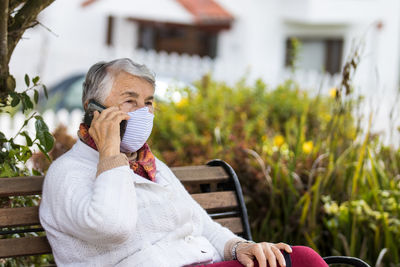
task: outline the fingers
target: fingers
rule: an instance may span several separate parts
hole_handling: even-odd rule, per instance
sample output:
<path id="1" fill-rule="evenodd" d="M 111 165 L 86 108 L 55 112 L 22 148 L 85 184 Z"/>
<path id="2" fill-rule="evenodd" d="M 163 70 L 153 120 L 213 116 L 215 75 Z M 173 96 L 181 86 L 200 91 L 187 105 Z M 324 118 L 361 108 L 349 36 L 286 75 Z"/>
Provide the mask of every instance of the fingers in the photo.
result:
<path id="1" fill-rule="evenodd" d="M 264 255 L 265 253 L 266 260 L 264 260 L 264 265 L 266 261 L 267 262 L 268 262 L 270 267 L 277 267 L 276 264 L 277 259 L 275 254 L 273 250 L 272 249 L 271 243 L 267 243 L 263 242 L 262 244 L 261 242 L 263 253 Z M 260 261 L 257 259 L 260 265 L 260 267 L 261 267 Z"/>
<path id="2" fill-rule="evenodd" d="M 286 266 L 286 262 L 282 253 L 279 248 L 274 245 L 273 245 L 269 247 L 271 248 L 271 250 L 274 254 L 279 264 L 279 266 Z"/>
<path id="3" fill-rule="evenodd" d="M 113 106 L 106 109 L 100 113 L 99 119 L 106 120 L 112 120 L 115 116 L 117 114 L 121 114 L 125 112 L 119 111 L 121 110 L 117 107 Z"/>
<path id="4" fill-rule="evenodd" d="M 130 116 L 127 113 L 120 111 L 118 112 L 117 112 L 110 114 L 108 120 L 113 121 L 111 122 L 119 123 L 123 120 L 129 120 Z"/>
<path id="5" fill-rule="evenodd" d="M 271 256 L 275 258 L 276 257 L 272 254 L 274 253 L 267 254 L 263 248 L 264 247 L 260 244 L 254 244 L 253 247 L 253 254 L 256 258 L 259 264 L 259 267 L 267 267 L 267 258 L 270 263 L 269 258 Z M 275 265 L 269 265 L 272 267 L 276 267 L 275 261 L 274 262 Z"/>
<path id="6" fill-rule="evenodd" d="M 245 257 L 243 257 L 240 262 L 246 267 L 254 267 L 254 263 L 253 259 L 247 256 Z"/>
<path id="7" fill-rule="evenodd" d="M 255 257 L 259 263 L 259 267 L 267 267 L 267 262 L 269 265 L 269 267 L 278 267 L 277 264 L 278 263 L 280 267 L 286 266 L 286 262 L 283 254 L 281 250 L 291 253 L 292 251 L 291 247 L 284 243 L 280 243 L 276 244 L 264 242 L 263 243 L 251 244 L 242 244 L 237 247 L 238 259 L 244 266 L 249 267 L 254 267 L 253 260 Z"/>
<path id="8" fill-rule="evenodd" d="M 123 120 L 127 120 L 130 118 L 128 114 L 127 113 L 122 111 L 117 107 L 111 107 L 104 110 L 104 111 L 99 114 L 98 111 L 95 111 L 94 114 L 93 121 L 101 120 L 102 121 L 112 121 L 116 123 L 120 123 Z"/>
<path id="9" fill-rule="evenodd" d="M 95 119 L 99 119 L 98 118 L 100 114 L 98 111 L 94 111 L 93 116 L 93 120 Z"/>
<path id="10" fill-rule="evenodd" d="M 286 244 L 281 242 L 282 243 L 275 244 L 275 246 L 281 250 L 283 250 L 287 252 L 288 253 L 292 253 L 292 249 L 290 245 Z"/>

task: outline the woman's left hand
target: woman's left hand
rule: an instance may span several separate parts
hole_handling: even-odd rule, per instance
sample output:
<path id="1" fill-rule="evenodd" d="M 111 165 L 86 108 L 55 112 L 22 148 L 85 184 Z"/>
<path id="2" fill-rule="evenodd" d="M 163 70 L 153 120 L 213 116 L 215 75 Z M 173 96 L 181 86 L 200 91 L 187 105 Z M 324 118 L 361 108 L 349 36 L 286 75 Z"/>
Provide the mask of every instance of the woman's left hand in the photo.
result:
<path id="1" fill-rule="evenodd" d="M 267 261 L 270 267 L 277 267 L 276 261 L 281 267 L 286 266 L 285 260 L 281 250 L 291 253 L 292 251 L 291 247 L 284 243 L 278 243 L 276 244 L 272 243 L 262 242 L 260 243 L 241 243 L 237 246 L 236 250 L 237 260 L 245 266 L 248 267 L 253 267 L 254 265 L 253 261 L 255 257 L 259 263 L 259 267 L 267 267 Z"/>

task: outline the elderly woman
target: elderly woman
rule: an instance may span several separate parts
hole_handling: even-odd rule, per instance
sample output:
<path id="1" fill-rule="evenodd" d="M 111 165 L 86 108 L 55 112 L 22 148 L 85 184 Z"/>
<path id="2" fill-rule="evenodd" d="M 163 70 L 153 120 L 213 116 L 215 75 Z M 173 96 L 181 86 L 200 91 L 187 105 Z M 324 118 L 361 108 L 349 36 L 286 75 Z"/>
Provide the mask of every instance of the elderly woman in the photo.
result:
<path id="1" fill-rule="evenodd" d="M 90 100 L 94 100 L 107 108 L 101 112 L 95 111 L 90 125 L 81 123 L 78 133 L 79 138 L 73 148 L 51 164 L 44 181 L 43 196 L 40 206 L 40 219 L 52 248 L 54 257 L 58 266 L 144 266 L 173 267 L 211 264 L 217 266 L 279 266 L 327 266 L 318 254 L 306 247 L 291 247 L 283 243 L 256 243 L 244 240 L 212 220 L 207 214 L 191 197 L 169 168 L 154 156 L 146 142 L 152 130 L 154 114 L 153 102 L 154 98 L 155 82 L 153 74 L 143 65 L 136 64 L 129 59 L 120 59 L 109 62 L 101 62 L 94 65 L 88 71 L 83 87 L 82 103 L 86 111 Z M 128 121 L 123 136 L 120 131 L 120 122 Z"/>

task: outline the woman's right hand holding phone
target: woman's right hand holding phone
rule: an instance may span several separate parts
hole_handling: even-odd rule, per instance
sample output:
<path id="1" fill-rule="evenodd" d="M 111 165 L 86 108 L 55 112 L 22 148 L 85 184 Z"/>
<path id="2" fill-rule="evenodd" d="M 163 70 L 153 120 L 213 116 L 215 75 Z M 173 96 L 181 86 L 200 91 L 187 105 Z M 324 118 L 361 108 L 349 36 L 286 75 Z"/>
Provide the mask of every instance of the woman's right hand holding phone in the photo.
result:
<path id="1" fill-rule="evenodd" d="M 96 144 L 99 154 L 100 160 L 107 157 L 112 156 L 118 155 L 120 152 L 120 144 L 121 140 L 120 133 L 120 124 L 122 120 L 127 120 L 130 118 L 128 114 L 122 111 L 117 107 L 110 107 L 101 112 L 95 111 L 91 125 L 89 129 L 89 133 L 92 138 Z"/>

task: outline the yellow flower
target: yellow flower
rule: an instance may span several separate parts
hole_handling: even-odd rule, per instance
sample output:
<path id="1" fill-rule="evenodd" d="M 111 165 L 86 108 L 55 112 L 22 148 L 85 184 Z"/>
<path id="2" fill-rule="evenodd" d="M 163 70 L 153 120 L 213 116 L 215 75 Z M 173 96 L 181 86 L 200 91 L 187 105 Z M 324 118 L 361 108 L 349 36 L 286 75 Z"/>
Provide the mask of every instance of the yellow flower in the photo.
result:
<path id="1" fill-rule="evenodd" d="M 185 121 L 186 117 L 186 116 L 181 114 L 177 114 L 176 117 L 177 120 L 180 121 Z"/>
<path id="2" fill-rule="evenodd" d="M 188 100 L 187 98 L 183 98 L 177 103 L 177 107 L 182 108 L 180 107 L 184 107 L 188 105 Z"/>
<path id="3" fill-rule="evenodd" d="M 281 144 L 284 144 L 285 140 L 283 136 L 282 135 L 279 135 L 275 136 L 273 141 L 274 145 L 275 146 L 279 147 L 283 145 Z"/>
<path id="4" fill-rule="evenodd" d="M 337 94 L 337 88 L 334 87 L 330 89 L 329 94 L 331 98 L 336 98 Z"/>
<path id="5" fill-rule="evenodd" d="M 329 122 L 331 119 L 331 115 L 327 113 L 322 113 L 321 116 L 325 121 Z"/>
<path id="6" fill-rule="evenodd" d="M 304 143 L 303 144 L 302 148 L 304 153 L 308 154 L 312 152 L 313 147 L 313 143 L 312 141 L 308 141 Z"/>
<path id="7" fill-rule="evenodd" d="M 339 207 L 336 202 L 330 202 L 332 203 L 327 203 L 324 205 L 325 211 L 329 214 L 337 214 L 339 211 Z"/>

